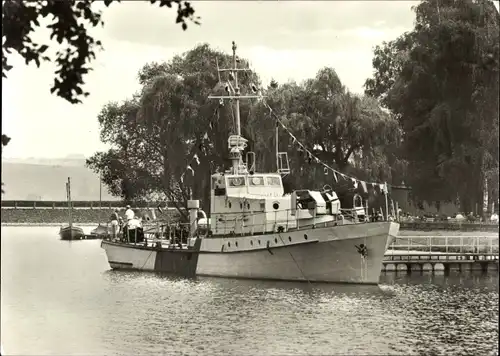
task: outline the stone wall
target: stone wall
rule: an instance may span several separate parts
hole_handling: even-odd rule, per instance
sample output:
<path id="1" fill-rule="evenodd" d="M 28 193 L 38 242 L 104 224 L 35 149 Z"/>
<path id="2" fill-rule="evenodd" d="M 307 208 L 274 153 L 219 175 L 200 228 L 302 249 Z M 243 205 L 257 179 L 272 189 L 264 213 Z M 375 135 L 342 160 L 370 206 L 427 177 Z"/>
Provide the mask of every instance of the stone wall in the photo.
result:
<path id="1" fill-rule="evenodd" d="M 27 208 L 23 209 L 1 209 L 1 223 L 8 223 L 16 224 L 20 223 L 41 224 L 53 224 L 51 223 L 62 224 L 68 222 L 68 211 L 64 209 L 40 209 Z M 77 224 L 93 224 L 104 223 L 108 221 L 113 210 L 107 209 L 92 209 L 77 209 L 73 210 L 73 222 Z M 164 219 L 169 217 L 174 219 L 178 216 L 178 212 L 174 210 L 170 210 L 162 215 L 156 212 L 157 218 Z M 145 209 L 138 209 L 134 211 L 140 216 L 144 216 L 145 213 L 151 216 L 151 212 Z M 123 215 L 123 210 L 120 214 Z"/>

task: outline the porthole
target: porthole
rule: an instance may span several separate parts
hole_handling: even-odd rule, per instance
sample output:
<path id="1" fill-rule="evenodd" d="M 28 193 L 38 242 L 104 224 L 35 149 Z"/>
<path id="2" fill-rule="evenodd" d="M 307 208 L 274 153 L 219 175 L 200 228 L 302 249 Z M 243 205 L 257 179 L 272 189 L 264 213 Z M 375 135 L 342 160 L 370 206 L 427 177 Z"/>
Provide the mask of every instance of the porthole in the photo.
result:
<path id="1" fill-rule="evenodd" d="M 231 245 L 229 241 L 228 243 L 228 247 L 232 246 Z"/>
<path id="2" fill-rule="evenodd" d="M 258 242 L 259 246 L 261 243 L 261 241 L 259 239 Z"/>
<path id="3" fill-rule="evenodd" d="M 231 208 L 232 206 L 231 202 L 228 202 L 228 207 Z"/>
<path id="4" fill-rule="evenodd" d="M 292 238 L 289 236 L 288 238 L 291 243 L 292 239 Z"/>
<path id="5" fill-rule="evenodd" d="M 304 239 L 307 240 L 308 238 L 307 234 L 304 234 Z"/>
<path id="6" fill-rule="evenodd" d="M 250 243 L 253 247 L 253 240 L 251 240 Z"/>
<path id="7" fill-rule="evenodd" d="M 278 202 L 274 202 L 272 206 L 273 206 L 273 209 L 278 210 L 280 205 L 279 204 Z"/>
<path id="8" fill-rule="evenodd" d="M 235 242 L 236 247 L 238 247 L 238 242 Z"/>
<path id="9" fill-rule="evenodd" d="M 277 238 L 274 239 L 275 243 L 279 242 L 278 241 Z"/>

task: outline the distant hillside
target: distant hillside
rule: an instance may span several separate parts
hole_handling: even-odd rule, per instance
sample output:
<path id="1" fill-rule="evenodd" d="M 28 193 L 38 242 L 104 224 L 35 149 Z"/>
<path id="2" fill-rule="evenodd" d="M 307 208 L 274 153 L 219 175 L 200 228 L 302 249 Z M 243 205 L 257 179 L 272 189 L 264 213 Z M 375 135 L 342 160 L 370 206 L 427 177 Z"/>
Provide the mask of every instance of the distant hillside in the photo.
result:
<path id="1" fill-rule="evenodd" d="M 86 158 L 82 156 L 71 155 L 64 158 L 3 158 L 2 161 L 4 163 L 32 164 L 39 165 L 58 166 L 56 165 L 63 166 L 74 166 L 83 167 L 85 166 Z"/>
<path id="2" fill-rule="evenodd" d="M 2 170 L 1 174 L 2 178 L 4 193 L 1 200 L 66 200 L 65 184 L 68 177 L 71 177 L 72 199 L 79 201 L 90 200 L 94 201 L 99 200 L 99 176 L 94 173 L 89 169 L 85 167 L 85 159 L 77 158 L 67 158 L 63 159 L 28 159 L 24 160 L 6 159 L 2 160 Z M 102 200 L 108 201 L 113 200 L 119 200 L 119 198 L 111 196 L 107 191 L 106 187 L 103 185 L 102 194 Z"/>

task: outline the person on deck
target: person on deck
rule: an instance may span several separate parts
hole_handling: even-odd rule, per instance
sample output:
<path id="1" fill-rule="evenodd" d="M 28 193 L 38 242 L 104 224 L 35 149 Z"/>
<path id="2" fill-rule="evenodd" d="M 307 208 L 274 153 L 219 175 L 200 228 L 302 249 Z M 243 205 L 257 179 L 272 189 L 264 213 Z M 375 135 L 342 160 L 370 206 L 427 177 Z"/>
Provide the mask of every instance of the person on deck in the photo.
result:
<path id="1" fill-rule="evenodd" d="M 127 205 L 126 207 L 125 216 L 125 220 L 126 220 L 123 225 L 123 228 L 124 236 L 128 236 L 129 224 L 130 226 L 131 221 L 135 218 L 135 214 L 133 210 L 131 209 L 130 205 Z"/>
<path id="2" fill-rule="evenodd" d="M 130 205 L 127 205 L 126 208 L 125 215 L 127 222 L 133 219 L 134 219 L 135 215 L 134 211 L 131 209 Z"/>
<path id="3" fill-rule="evenodd" d="M 112 240 L 115 240 L 118 232 L 119 230 L 119 222 L 120 218 L 118 214 L 119 210 L 117 209 L 116 208 L 112 214 L 111 213 L 110 221 L 112 229 Z"/>

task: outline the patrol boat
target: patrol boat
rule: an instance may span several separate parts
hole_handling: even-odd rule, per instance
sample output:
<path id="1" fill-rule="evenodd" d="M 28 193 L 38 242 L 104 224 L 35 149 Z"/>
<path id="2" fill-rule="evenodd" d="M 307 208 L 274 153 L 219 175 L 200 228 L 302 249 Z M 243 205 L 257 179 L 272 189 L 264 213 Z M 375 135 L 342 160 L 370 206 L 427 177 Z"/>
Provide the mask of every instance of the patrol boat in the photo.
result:
<path id="1" fill-rule="evenodd" d="M 258 95 L 241 95 L 238 79 L 238 72 L 249 70 L 237 67 L 236 46 L 233 41 L 233 67 L 228 69 L 216 69 L 220 72 L 230 72 L 235 84 L 227 85 L 228 95 L 208 97 L 220 101 L 231 100 L 235 107 L 236 132 L 227 139 L 232 167 L 223 173 L 216 173 L 211 176 L 210 217 L 200 210 L 198 200 L 189 200 L 187 204 L 190 218 L 186 236 L 182 237 L 183 228 L 164 225 L 157 227 L 154 238 L 116 241 L 103 240 L 101 246 L 106 252 L 109 264 L 114 269 L 131 269 L 171 273 L 188 277 L 201 276 L 341 283 L 378 284 L 385 252 L 399 230 L 399 223 L 386 221 L 371 222 L 356 209 L 342 209 L 337 194 L 330 188 L 319 190 L 298 190 L 285 195 L 281 177 L 290 173 L 287 153 L 276 150 L 277 172 L 259 173 L 255 171 L 255 153 L 247 152 L 245 164 L 242 154 L 247 145 L 247 140 L 241 136 L 239 102 L 244 99 L 263 99 Z M 205 226 L 198 226 L 200 212 L 204 217 Z"/>

